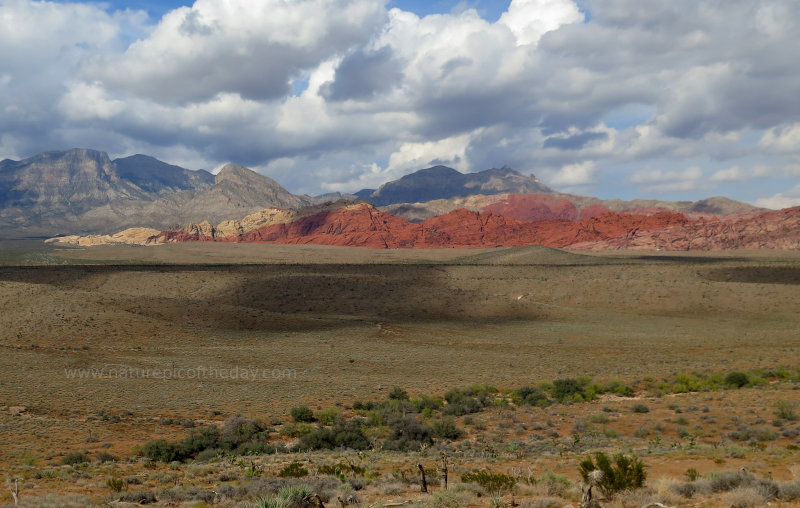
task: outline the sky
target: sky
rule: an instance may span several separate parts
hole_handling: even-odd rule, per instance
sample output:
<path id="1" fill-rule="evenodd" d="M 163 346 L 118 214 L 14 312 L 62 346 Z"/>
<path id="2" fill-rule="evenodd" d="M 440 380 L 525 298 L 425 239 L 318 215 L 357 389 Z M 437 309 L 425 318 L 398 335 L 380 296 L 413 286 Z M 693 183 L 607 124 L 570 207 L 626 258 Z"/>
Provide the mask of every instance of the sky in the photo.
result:
<path id="1" fill-rule="evenodd" d="M 293 192 L 313 194 L 373 188 L 421 168 L 443 163 L 466 173 L 508 165 L 560 191 L 608 198 L 690 200 L 722 195 L 772 209 L 800 205 L 800 2 L 793 0 L 672 0 L 664 3 L 633 0 L 336 0 L 56 1 L 0 0 L 0 158 L 23 159 L 44 151 L 83 147 L 106 151 L 113 157 L 142 153 L 192 169 L 216 169 L 231 161 L 272 177 Z"/>

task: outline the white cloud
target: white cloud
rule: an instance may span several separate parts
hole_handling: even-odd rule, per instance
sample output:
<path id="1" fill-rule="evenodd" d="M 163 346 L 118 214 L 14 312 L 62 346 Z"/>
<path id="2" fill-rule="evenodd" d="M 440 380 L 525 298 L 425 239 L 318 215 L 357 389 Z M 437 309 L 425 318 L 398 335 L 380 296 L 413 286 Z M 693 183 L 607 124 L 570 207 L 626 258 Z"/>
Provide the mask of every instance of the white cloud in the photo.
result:
<path id="1" fill-rule="evenodd" d="M 70 87 L 65 95 L 59 100 L 59 108 L 68 119 L 77 120 L 97 119 L 106 120 L 122 112 L 126 107 L 123 101 L 110 98 L 103 87 L 97 84 L 75 83 Z"/>
<path id="2" fill-rule="evenodd" d="M 213 0 L 197 0 L 192 7 L 182 7 L 166 14 L 159 24 L 147 38 L 134 42 L 121 56 L 98 58 L 84 66 L 83 73 L 88 79 L 101 80 L 110 87 L 161 103 L 182 103 L 208 100 L 220 93 L 236 93 L 251 99 L 275 99 L 287 95 L 292 76 L 356 44 L 363 43 L 381 26 L 386 11 L 377 0 L 299 0 L 292 2 L 281 0 L 231 0 L 224 2 Z"/>
<path id="3" fill-rule="evenodd" d="M 592 183 L 594 177 L 595 163 L 591 161 L 587 161 L 581 163 L 566 165 L 559 170 L 559 171 L 549 178 L 548 184 L 555 186 L 582 186 Z"/>
<path id="4" fill-rule="evenodd" d="M 800 123 L 793 123 L 795 124 L 777 126 L 769 129 L 765 132 L 760 141 L 759 146 L 770 152 L 794 154 L 800 153 Z"/>
<path id="5" fill-rule="evenodd" d="M 662 171 L 658 169 L 650 170 L 644 170 L 634 173 L 629 180 L 633 183 L 639 184 L 640 188 L 646 192 L 653 193 L 663 193 L 694 190 L 697 187 L 698 181 L 702 176 L 702 170 L 697 167 L 689 167 L 682 171 Z"/>
<path id="6" fill-rule="evenodd" d="M 757 206 L 776 210 L 791 207 L 800 206 L 800 185 L 798 185 L 793 188 L 785 192 L 786 193 L 781 192 L 769 197 L 757 199 L 753 204 Z"/>
<path id="7" fill-rule="evenodd" d="M 635 0 L 515 0 L 495 24 L 481 18 L 474 9 L 423 17 L 394 8 L 387 13 L 384 0 L 199 0 L 150 22 L 142 11 L 106 12 L 93 4 L 0 0 L 0 156 L 23 156 L 65 146 L 88 146 L 119 154 L 141 152 L 211 168 L 227 160 L 261 169 L 293 190 L 354 189 L 374 186 L 438 160 L 464 171 L 504 165 L 541 175 L 550 185 L 585 186 L 611 197 L 622 192 L 680 192 L 694 198 L 711 184 L 734 184 L 758 177 L 765 194 L 780 192 L 800 160 L 800 68 L 793 64 L 800 47 L 800 1 L 774 0 L 754 7 L 746 2 L 730 2 L 724 10 L 707 0 L 676 0 L 654 4 Z M 697 167 L 708 168 L 708 180 Z"/>
<path id="8" fill-rule="evenodd" d="M 583 21 L 584 17 L 574 3 L 569 0 L 512 0 L 508 10 L 501 16 L 499 23 L 508 26 L 514 34 L 519 45 L 536 44 L 545 33 L 556 29 L 563 25 Z"/>
<path id="9" fill-rule="evenodd" d="M 723 183 L 734 182 L 741 182 L 751 180 L 757 178 L 762 178 L 768 176 L 774 172 L 771 168 L 764 166 L 757 166 L 748 170 L 741 169 L 739 166 L 733 166 L 729 168 L 719 170 L 712 174 L 709 180 L 713 182 Z"/>

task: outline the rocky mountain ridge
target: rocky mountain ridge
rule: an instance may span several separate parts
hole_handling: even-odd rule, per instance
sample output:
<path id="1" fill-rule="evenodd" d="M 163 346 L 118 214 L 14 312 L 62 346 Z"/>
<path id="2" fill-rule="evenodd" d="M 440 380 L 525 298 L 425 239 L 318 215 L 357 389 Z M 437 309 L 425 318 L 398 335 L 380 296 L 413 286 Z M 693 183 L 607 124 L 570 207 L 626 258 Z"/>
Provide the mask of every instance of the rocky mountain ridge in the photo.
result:
<path id="1" fill-rule="evenodd" d="M 143 241 L 141 232 L 126 230 L 110 237 L 108 243 L 158 244 L 201 241 L 254 243 L 309 244 L 378 248 L 467 248 L 535 245 L 576 249 L 702 250 L 753 249 L 800 249 L 800 207 L 778 211 L 722 219 L 715 217 L 690 218 L 683 214 L 671 211 L 643 214 L 608 212 L 574 221 L 560 218 L 534 221 L 521 221 L 491 211 L 481 212 L 460 209 L 416 223 L 384 212 L 367 203 L 341 201 L 331 204 L 308 207 L 301 210 L 267 209 L 238 221 L 226 221 L 215 227 L 207 221 L 153 234 Z M 96 244 L 101 239 L 95 238 L 62 238 L 55 241 L 76 245 Z"/>

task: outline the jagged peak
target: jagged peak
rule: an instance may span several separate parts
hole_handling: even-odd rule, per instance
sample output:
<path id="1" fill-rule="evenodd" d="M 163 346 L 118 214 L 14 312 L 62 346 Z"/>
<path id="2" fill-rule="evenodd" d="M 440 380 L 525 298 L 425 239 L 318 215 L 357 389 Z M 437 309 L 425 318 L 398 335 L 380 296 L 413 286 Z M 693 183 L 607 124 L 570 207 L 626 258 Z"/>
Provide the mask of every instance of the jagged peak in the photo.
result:
<path id="1" fill-rule="evenodd" d="M 243 166 L 238 165 L 231 163 L 227 163 L 217 174 L 215 178 L 215 183 L 218 183 L 228 181 L 232 183 L 245 184 L 249 182 L 260 180 L 266 180 L 275 185 L 280 185 L 275 181 L 268 177 Z"/>

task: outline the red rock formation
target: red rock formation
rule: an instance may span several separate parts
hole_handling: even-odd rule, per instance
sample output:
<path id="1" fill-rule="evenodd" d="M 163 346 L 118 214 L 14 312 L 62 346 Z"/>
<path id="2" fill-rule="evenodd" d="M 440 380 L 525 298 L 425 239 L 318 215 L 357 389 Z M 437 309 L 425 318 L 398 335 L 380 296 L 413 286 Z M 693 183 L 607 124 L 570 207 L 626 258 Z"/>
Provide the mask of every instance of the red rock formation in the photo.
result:
<path id="1" fill-rule="evenodd" d="M 509 218 L 530 222 L 548 220 L 565 220 L 576 221 L 582 216 L 581 211 L 570 201 L 549 195 L 537 194 L 507 194 L 503 200 L 486 206 L 482 210 L 500 214 Z"/>
<path id="2" fill-rule="evenodd" d="M 719 250 L 742 249 L 800 249 L 800 206 L 761 214 L 756 216 L 723 220 L 701 220 L 684 224 L 673 224 L 663 227 L 637 230 L 631 234 L 618 236 L 600 241 L 577 243 L 569 247 L 580 249 L 623 249 L 646 250 Z"/>
<path id="3" fill-rule="evenodd" d="M 668 211 L 642 215 L 608 212 L 575 221 L 568 218 L 525 222 L 490 211 L 478 212 L 461 209 L 416 224 L 376 209 L 368 204 L 353 204 L 324 210 L 286 222 L 268 224 L 243 234 L 226 236 L 216 235 L 213 227 L 206 223 L 174 231 L 162 232 L 158 237 L 159 242 L 214 241 L 313 244 L 378 248 L 460 248 L 535 245 L 589 249 L 701 250 L 768 248 L 800 249 L 800 207 L 743 218 L 693 220 L 682 214 Z M 590 214 L 603 211 L 598 208 L 586 212 Z"/>

